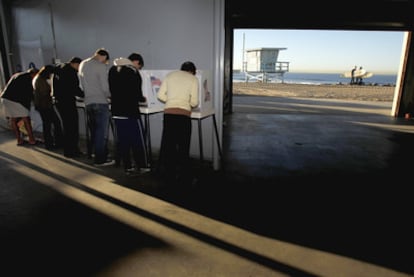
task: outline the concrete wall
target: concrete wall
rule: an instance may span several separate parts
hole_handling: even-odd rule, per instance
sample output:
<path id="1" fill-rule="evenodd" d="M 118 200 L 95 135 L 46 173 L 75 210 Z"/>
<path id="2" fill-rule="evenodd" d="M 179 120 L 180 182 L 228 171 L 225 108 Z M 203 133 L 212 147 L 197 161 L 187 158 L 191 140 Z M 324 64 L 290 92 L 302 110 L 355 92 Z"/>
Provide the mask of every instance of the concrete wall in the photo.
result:
<path id="1" fill-rule="evenodd" d="M 24 70 L 32 61 L 38 67 L 56 61 L 67 61 L 73 56 L 84 58 L 91 56 L 97 48 L 104 47 L 109 51 L 112 60 L 117 57 L 126 57 L 132 52 L 138 52 L 143 55 L 146 69 L 162 70 L 167 69 L 178 69 L 182 62 L 192 60 L 200 70 L 212 71 L 214 106 L 221 138 L 222 107 L 222 73 L 224 38 L 224 0 L 174 0 L 170 1 L 160 0 L 125 0 L 115 1 L 107 0 L 93 1 L 73 0 L 69 1 L 57 0 L 16 1 L 12 8 L 13 27 L 12 64 L 21 64 Z M 213 160 L 217 156 L 212 119 L 207 117 L 203 122 L 204 158 Z M 155 151 L 160 144 L 162 113 L 151 116 L 152 144 Z M 198 156 L 198 136 L 196 120 L 194 121 L 191 150 L 192 155 Z"/>

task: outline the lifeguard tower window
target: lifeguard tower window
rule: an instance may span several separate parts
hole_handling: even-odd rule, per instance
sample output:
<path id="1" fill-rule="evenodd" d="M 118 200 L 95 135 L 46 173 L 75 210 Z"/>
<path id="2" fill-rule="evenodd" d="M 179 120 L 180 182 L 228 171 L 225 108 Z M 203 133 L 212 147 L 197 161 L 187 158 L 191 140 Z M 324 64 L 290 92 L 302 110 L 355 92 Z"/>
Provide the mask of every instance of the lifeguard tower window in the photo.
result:
<path id="1" fill-rule="evenodd" d="M 288 49 L 286 48 L 257 48 L 251 49 L 246 50 L 246 56 L 247 60 L 246 69 L 247 72 L 266 72 L 268 73 L 285 72 L 288 70 L 288 62 L 278 62 L 279 51 Z"/>
<path id="2" fill-rule="evenodd" d="M 242 72 L 247 80 L 250 79 L 255 79 L 259 81 L 266 82 L 270 80 L 275 78 L 280 79 L 283 83 L 284 73 L 289 72 L 289 62 L 283 61 L 278 61 L 279 52 L 282 50 L 286 50 L 288 48 L 282 47 L 276 48 L 259 48 L 247 49 L 243 55 L 245 54 L 246 60 L 243 64 Z"/>

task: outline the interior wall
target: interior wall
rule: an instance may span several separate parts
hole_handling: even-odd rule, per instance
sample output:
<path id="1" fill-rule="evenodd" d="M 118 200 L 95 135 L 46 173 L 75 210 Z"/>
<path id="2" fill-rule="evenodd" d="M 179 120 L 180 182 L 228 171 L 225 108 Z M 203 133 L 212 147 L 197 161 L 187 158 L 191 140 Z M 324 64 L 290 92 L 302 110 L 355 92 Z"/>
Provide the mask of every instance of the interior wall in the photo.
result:
<path id="1" fill-rule="evenodd" d="M 213 99 L 221 98 L 222 93 L 217 78 L 221 75 L 219 71 L 222 66 L 215 61 L 223 60 L 220 47 L 216 40 L 221 40 L 224 27 L 216 24 L 218 17 L 224 17 L 224 10 L 223 0 L 205 0 L 201 1 L 187 0 L 176 0 L 172 1 L 156 0 L 149 1 L 141 0 L 127 0 L 113 1 L 107 0 L 93 1 L 73 0 L 69 1 L 49 0 L 20 0 L 12 4 L 13 31 L 15 35 L 12 45 L 13 58 L 12 62 L 16 64 L 21 63 L 24 69 L 28 67 L 27 45 L 35 45 L 34 49 L 30 49 L 34 60 L 42 59 L 44 65 L 56 60 L 67 61 L 74 56 L 85 58 L 90 57 L 97 48 L 104 47 L 109 51 L 112 60 L 117 57 L 126 57 L 132 52 L 138 52 L 142 54 L 145 64 L 144 69 L 164 70 L 178 69 L 183 62 L 189 60 L 193 61 L 198 69 L 212 71 L 214 88 Z M 207 117 L 202 124 L 204 159 L 213 159 L 216 155 L 212 119 Z M 151 135 L 153 148 L 159 148 L 162 124 L 162 113 L 150 116 L 151 129 L 155 133 Z M 197 123 L 193 120 L 193 131 L 191 149 L 191 154 L 197 156 L 199 152 L 198 141 Z M 214 101 L 219 130 L 221 135 L 221 107 L 217 106 L 222 101 Z M 42 63 L 35 66 L 41 67 Z"/>
<path id="2" fill-rule="evenodd" d="M 97 2 L 77 0 L 67 1 L 51 0 L 53 1 L 39 0 L 26 4 L 23 0 L 13 7 L 14 32 L 18 34 L 18 41 L 31 41 L 41 39 L 45 64 L 53 61 L 53 33 L 51 21 L 53 20 L 54 32 L 56 39 L 56 50 L 58 59 L 65 61 L 73 56 L 88 57 L 99 47 L 103 47 L 108 50 L 112 58 L 128 55 L 132 52 L 140 52 L 145 60 L 145 69 L 175 69 L 185 60 L 193 60 L 199 68 L 208 69 L 213 67 L 213 39 L 214 0 L 202 1 L 181 0 L 167 1 L 155 0 L 150 2 L 142 0 L 123 0 L 119 1 L 101 0 Z M 17 51 L 18 46 L 14 45 L 13 51 Z M 51 19 L 51 10 L 53 15 Z"/>

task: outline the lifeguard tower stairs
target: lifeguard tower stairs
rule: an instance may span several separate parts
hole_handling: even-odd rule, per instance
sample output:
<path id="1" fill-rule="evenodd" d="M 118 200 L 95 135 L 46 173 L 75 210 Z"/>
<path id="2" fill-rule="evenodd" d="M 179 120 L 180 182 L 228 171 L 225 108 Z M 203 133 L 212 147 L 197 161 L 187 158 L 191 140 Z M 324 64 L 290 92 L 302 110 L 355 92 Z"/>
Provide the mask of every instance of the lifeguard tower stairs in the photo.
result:
<path id="1" fill-rule="evenodd" d="M 243 72 L 245 76 L 247 82 L 250 80 L 256 80 L 260 82 L 267 82 L 279 80 L 283 83 L 284 81 L 284 73 L 289 72 L 289 62 L 281 62 L 277 61 L 278 59 L 279 51 L 288 49 L 286 48 L 256 48 L 252 49 L 246 49 L 246 60 L 243 64 Z"/>

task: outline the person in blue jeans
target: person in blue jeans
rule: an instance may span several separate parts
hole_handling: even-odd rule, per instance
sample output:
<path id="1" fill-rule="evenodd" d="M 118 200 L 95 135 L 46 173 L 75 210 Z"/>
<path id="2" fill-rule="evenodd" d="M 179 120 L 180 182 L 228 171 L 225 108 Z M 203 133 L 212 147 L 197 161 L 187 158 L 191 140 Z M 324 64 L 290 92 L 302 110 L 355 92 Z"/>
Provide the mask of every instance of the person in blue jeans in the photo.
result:
<path id="1" fill-rule="evenodd" d="M 100 48 L 95 51 L 94 55 L 84 60 L 80 63 L 78 73 L 81 87 L 84 92 L 84 98 L 91 135 L 91 140 L 94 156 L 94 166 L 106 166 L 115 164 L 114 160 L 108 158 L 108 141 L 110 117 L 111 116 L 109 104 L 110 95 L 108 79 L 108 68 L 109 54 L 107 50 Z"/>
<path id="2" fill-rule="evenodd" d="M 110 112 L 109 105 L 97 103 L 94 103 L 86 105 L 86 109 L 91 136 L 91 143 L 94 155 L 94 166 L 101 166 L 112 165 L 116 162 L 108 158 L 108 148 L 109 126 L 109 122 L 111 114 Z"/>
<path id="3" fill-rule="evenodd" d="M 148 163 L 144 134 L 144 130 L 139 109 L 139 104 L 146 101 L 142 91 L 142 79 L 139 70 L 144 64 L 142 56 L 137 53 L 133 53 L 127 58 L 118 58 L 114 60 L 114 64 L 109 71 L 109 84 L 111 95 L 111 107 L 112 117 L 115 121 L 118 143 L 118 149 L 127 176 L 139 175 L 150 171 L 147 165 Z M 130 160 L 132 155 L 134 163 Z"/>

